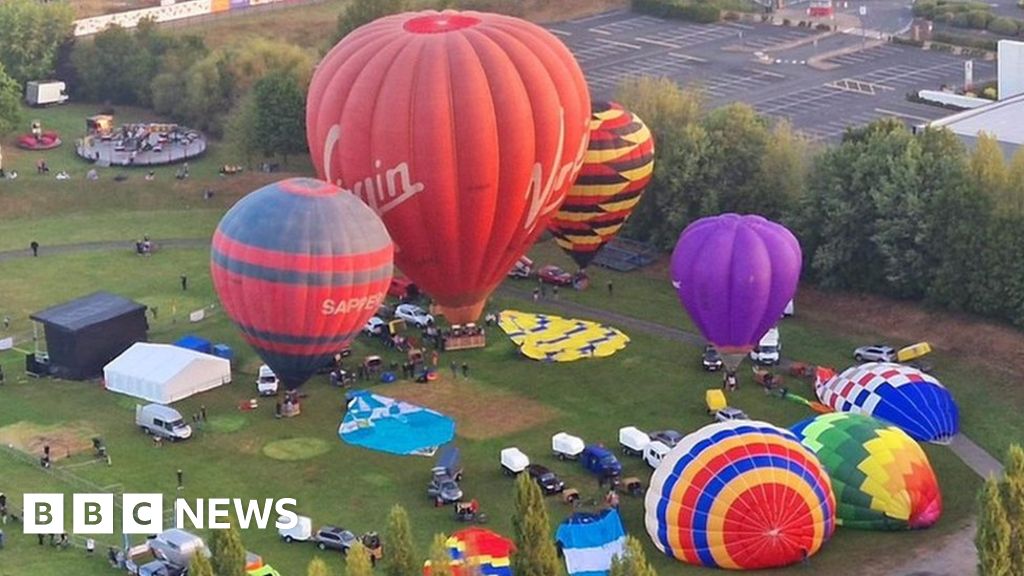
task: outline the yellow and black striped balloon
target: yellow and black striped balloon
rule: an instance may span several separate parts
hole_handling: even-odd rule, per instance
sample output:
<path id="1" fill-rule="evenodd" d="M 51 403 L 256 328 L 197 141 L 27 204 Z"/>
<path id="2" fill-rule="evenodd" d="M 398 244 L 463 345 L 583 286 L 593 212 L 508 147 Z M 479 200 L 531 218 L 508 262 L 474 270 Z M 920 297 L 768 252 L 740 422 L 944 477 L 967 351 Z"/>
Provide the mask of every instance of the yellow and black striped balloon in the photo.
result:
<path id="1" fill-rule="evenodd" d="M 636 115 L 614 102 L 594 102 L 590 125 L 590 141 L 582 169 L 559 211 L 549 224 L 549 228 L 558 243 L 574 260 L 580 268 L 585 268 L 601 248 L 617 234 L 637 204 L 653 173 L 654 163 L 654 141 L 650 130 Z"/>

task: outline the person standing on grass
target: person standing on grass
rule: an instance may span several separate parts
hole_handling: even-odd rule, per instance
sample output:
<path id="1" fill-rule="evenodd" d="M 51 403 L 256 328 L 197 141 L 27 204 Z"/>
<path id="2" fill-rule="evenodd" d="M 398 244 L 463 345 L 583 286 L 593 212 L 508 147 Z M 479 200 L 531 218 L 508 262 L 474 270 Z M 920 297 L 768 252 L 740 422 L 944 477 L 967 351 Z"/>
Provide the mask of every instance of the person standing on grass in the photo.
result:
<path id="1" fill-rule="evenodd" d="M 30 242 L 30 249 L 31 249 L 33 253 L 33 257 L 38 257 L 38 251 L 40 246 L 38 242 L 34 240 Z"/>
<path id="2" fill-rule="evenodd" d="M 182 291 L 186 291 L 187 287 L 188 279 L 186 274 L 182 274 L 180 275 L 180 279 L 181 287 Z"/>
<path id="3" fill-rule="evenodd" d="M 201 421 L 205 423 L 207 420 L 207 411 L 205 405 L 201 405 L 200 409 L 200 413 Z"/>
<path id="4" fill-rule="evenodd" d="M 177 490 L 183 490 L 183 472 L 181 469 L 177 469 L 176 473 L 177 483 Z"/>
<path id="5" fill-rule="evenodd" d="M 457 365 L 455 361 L 453 359 L 450 364 L 450 368 L 452 373 L 453 379 L 457 379 Z"/>
<path id="6" fill-rule="evenodd" d="M 608 296 L 612 296 L 613 294 L 613 284 L 612 280 L 608 280 L 607 285 Z"/>
<path id="7" fill-rule="evenodd" d="M 468 374 L 469 368 L 468 363 L 464 362 L 462 364 L 462 373 L 464 378 L 468 379 Z"/>

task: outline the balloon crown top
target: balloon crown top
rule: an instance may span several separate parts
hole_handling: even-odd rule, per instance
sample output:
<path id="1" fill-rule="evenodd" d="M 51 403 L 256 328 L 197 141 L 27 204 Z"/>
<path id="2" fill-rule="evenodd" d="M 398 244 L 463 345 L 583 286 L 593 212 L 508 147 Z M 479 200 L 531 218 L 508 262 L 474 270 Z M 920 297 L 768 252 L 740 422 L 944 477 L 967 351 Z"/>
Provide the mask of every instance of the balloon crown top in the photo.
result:
<path id="1" fill-rule="evenodd" d="M 305 196 L 329 196 L 338 193 L 339 189 L 333 185 L 323 181 L 310 178 L 290 178 L 277 183 L 277 188 L 282 191 L 287 193 Z"/>
<path id="2" fill-rule="evenodd" d="M 451 12 L 445 12 L 416 17 L 409 20 L 404 23 L 404 29 L 412 33 L 423 34 L 433 34 L 450 32 L 474 26 L 480 23 L 480 19 L 472 16 Z"/>

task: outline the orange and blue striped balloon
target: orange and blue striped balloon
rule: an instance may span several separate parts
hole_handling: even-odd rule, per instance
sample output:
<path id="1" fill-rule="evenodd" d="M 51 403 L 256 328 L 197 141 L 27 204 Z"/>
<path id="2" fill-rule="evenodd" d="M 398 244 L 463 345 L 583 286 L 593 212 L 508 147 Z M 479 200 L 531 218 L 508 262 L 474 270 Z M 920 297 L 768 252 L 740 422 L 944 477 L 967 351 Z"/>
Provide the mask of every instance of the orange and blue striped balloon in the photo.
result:
<path id="1" fill-rule="evenodd" d="M 382 303 L 392 276 L 393 244 L 380 218 L 358 198 L 333 185 L 307 178 L 292 178 L 265 186 L 245 196 L 224 215 L 212 240 L 211 277 L 225 311 L 238 326 L 247 340 L 290 390 L 301 385 L 337 353 L 347 347 Z"/>
<path id="2" fill-rule="evenodd" d="M 654 164 L 654 140 L 651 132 L 639 117 L 615 102 L 597 102 L 592 105 L 589 144 L 579 176 L 549 226 L 559 246 L 569 254 L 581 269 L 589 264 L 601 248 L 611 241 L 624 224 L 640 199 L 653 174 Z"/>
<path id="3" fill-rule="evenodd" d="M 798 562 L 816 553 L 834 532 L 836 503 L 828 476 L 814 454 L 800 444 L 791 432 L 763 422 L 753 421 L 734 421 L 709 425 L 687 436 L 666 455 L 652 477 L 645 501 L 647 531 L 659 550 L 686 563 L 726 569 L 755 569 L 781 567 Z"/>

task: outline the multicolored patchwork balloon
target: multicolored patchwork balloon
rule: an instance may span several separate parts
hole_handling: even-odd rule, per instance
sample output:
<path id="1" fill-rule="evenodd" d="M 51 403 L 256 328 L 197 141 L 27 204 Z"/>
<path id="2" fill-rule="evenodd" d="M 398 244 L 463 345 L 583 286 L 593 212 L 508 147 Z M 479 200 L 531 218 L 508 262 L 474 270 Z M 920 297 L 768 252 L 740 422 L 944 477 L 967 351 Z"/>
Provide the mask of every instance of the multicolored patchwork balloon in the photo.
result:
<path id="1" fill-rule="evenodd" d="M 802 444 L 815 453 L 829 474 L 837 501 L 837 524 L 847 527 L 876 530 L 894 530 L 928 528 L 938 520 L 942 511 L 942 499 L 937 480 L 926 455 L 918 443 L 898 427 L 885 424 L 869 416 L 849 413 L 829 413 L 803 421 L 791 428 Z"/>
<path id="2" fill-rule="evenodd" d="M 652 477 L 645 501 L 647 531 L 658 549 L 670 556 L 687 563 L 728 569 L 756 569 L 786 566 L 802 560 L 817 552 L 834 532 L 836 503 L 829 478 L 816 457 L 787 430 L 760 421 L 734 421 L 708 425 L 686 437 L 666 455 Z"/>
<path id="3" fill-rule="evenodd" d="M 307 178 L 293 178 L 270 184 L 243 197 L 221 219 L 212 241 L 211 272 L 214 287 L 227 315 L 239 326 L 246 340 L 290 390 L 299 386 L 353 340 L 383 301 L 392 276 L 393 244 L 380 218 L 357 198 L 333 185 Z"/>
<path id="4" fill-rule="evenodd" d="M 510 555 L 516 550 L 512 541 L 492 531 L 476 527 L 456 532 L 445 541 L 451 557 L 451 573 L 455 576 L 512 576 Z M 428 576 L 432 573 L 429 559 L 424 565 L 424 575 Z"/>
<path id="5" fill-rule="evenodd" d="M 815 390 L 821 402 L 837 411 L 870 415 L 899 427 L 916 440 L 948 445 L 959 430 L 959 413 L 957 404 L 948 390 L 935 378 L 906 365 L 887 363 L 865 363 L 848 369 L 837 376 L 830 370 L 818 370 Z"/>
<path id="6" fill-rule="evenodd" d="M 616 102 L 598 102 L 593 104 L 590 125 L 590 140 L 582 169 L 575 183 L 566 196 L 565 201 L 548 226 L 561 248 L 569 254 L 581 269 L 586 268 L 599 251 L 618 233 L 639 201 L 653 174 L 654 164 L 654 140 L 650 130 L 641 119 Z"/>

